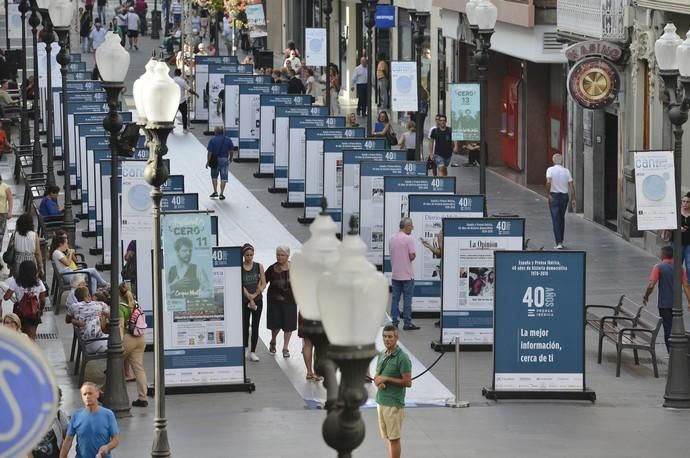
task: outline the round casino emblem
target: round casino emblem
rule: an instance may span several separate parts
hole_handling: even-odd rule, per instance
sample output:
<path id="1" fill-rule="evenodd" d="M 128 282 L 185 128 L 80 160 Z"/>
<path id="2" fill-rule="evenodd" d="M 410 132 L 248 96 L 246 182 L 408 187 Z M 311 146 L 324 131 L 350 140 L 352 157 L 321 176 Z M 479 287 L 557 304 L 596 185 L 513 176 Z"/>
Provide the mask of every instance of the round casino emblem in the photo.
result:
<path id="1" fill-rule="evenodd" d="M 603 108 L 611 103 L 616 99 L 620 86 L 620 80 L 619 73 L 613 65 L 605 60 L 600 58 L 589 58 L 581 61 L 574 65 L 570 71 L 568 77 L 568 89 L 571 96 L 583 107 L 589 109 Z"/>

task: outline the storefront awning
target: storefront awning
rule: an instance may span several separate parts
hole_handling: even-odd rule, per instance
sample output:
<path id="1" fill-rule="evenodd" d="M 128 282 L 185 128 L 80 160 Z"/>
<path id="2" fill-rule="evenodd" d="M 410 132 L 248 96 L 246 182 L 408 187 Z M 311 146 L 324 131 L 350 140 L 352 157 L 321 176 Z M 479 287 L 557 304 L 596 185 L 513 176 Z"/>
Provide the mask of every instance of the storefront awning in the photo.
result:
<path id="1" fill-rule="evenodd" d="M 556 26 L 536 26 L 532 28 L 527 28 L 500 22 L 495 26 L 495 32 L 491 40 L 491 49 L 506 55 L 536 63 L 563 63 L 567 62 L 562 46 L 556 40 Z"/>

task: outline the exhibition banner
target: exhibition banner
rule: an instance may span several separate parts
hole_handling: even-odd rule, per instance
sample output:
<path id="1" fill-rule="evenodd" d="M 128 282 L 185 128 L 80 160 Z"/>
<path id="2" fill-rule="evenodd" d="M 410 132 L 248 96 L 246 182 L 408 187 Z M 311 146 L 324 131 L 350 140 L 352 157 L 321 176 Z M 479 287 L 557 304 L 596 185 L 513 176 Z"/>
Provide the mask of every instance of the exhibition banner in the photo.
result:
<path id="1" fill-rule="evenodd" d="M 363 138 L 366 134 L 364 128 L 307 128 L 305 132 L 305 195 L 304 218 L 308 221 L 312 219 L 319 214 L 321 210 L 320 205 L 324 192 L 324 140 L 329 139 L 352 139 Z"/>
<path id="2" fill-rule="evenodd" d="M 449 84 L 451 99 L 451 117 L 452 141 L 480 141 L 480 85 L 476 83 Z"/>
<path id="3" fill-rule="evenodd" d="M 349 222 L 352 216 L 355 216 L 359 222 L 359 208 L 360 162 L 406 161 L 406 152 L 399 150 L 344 150 L 342 153 L 342 182 L 341 199 L 342 205 L 341 228 L 341 234 L 347 233 L 349 228 Z"/>
<path id="4" fill-rule="evenodd" d="M 524 241 L 525 220 L 517 218 L 444 218 L 443 222 L 442 297 L 441 344 L 451 344 L 457 336 L 461 345 L 491 345 L 493 341 L 493 317 L 494 295 L 496 288 L 496 277 L 494 269 L 494 252 L 502 250 L 522 250 Z"/>
<path id="5" fill-rule="evenodd" d="M 384 177 L 391 176 L 402 176 L 423 177 L 427 174 L 426 162 L 386 161 L 384 162 L 360 162 L 359 173 L 359 224 L 360 236 L 367 245 L 367 259 L 378 266 L 382 266 L 383 262 L 384 236 Z"/>
<path id="6" fill-rule="evenodd" d="M 249 30 L 249 35 L 252 39 L 264 37 L 268 35 L 263 3 L 259 0 L 251 4 L 247 4 L 245 8 Z"/>
<path id="7" fill-rule="evenodd" d="M 197 387 L 202 391 L 204 386 L 244 383 L 245 377 L 242 320 L 241 256 L 239 247 L 215 247 L 208 255 L 207 260 L 213 283 L 209 283 L 208 290 L 210 301 L 188 303 L 185 310 L 166 310 L 164 317 L 165 332 L 164 337 L 164 362 L 166 386 L 175 387 Z"/>
<path id="8" fill-rule="evenodd" d="M 325 28 L 305 28 L 305 42 L 304 65 L 318 67 L 327 67 L 327 32 Z"/>
<path id="9" fill-rule="evenodd" d="M 76 80 L 90 80 L 91 76 L 91 72 L 89 71 L 83 70 L 85 71 L 78 71 L 68 72 L 66 76 L 67 76 L 67 81 Z"/>
<path id="10" fill-rule="evenodd" d="M 281 94 L 275 95 L 271 94 L 269 95 L 260 95 L 260 130 L 259 163 L 258 174 L 264 176 L 272 176 L 274 173 L 275 157 L 276 106 L 311 106 L 313 99 L 310 95 Z"/>
<path id="11" fill-rule="evenodd" d="M 343 150 L 361 150 L 368 151 L 381 150 L 385 148 L 385 139 L 381 138 L 337 138 L 323 140 L 323 172 L 322 170 L 323 193 L 328 205 L 326 212 L 331 216 L 339 227 L 342 218 L 343 176 Z"/>
<path id="12" fill-rule="evenodd" d="M 286 191 L 288 187 L 289 144 L 290 140 L 290 118 L 294 116 L 301 116 L 324 117 L 328 116 L 328 108 L 324 106 L 275 106 L 274 141 L 275 150 L 274 183 L 273 190 L 278 191 Z"/>
<path id="13" fill-rule="evenodd" d="M 416 256 L 412 263 L 414 275 L 413 311 L 430 311 L 437 312 L 441 310 L 441 262 L 443 242 L 442 222 L 443 218 L 480 218 L 484 217 L 485 200 L 483 195 L 468 195 L 410 194 L 408 203 L 409 215 L 414 225 L 413 240 L 414 238 Z"/>
<path id="14" fill-rule="evenodd" d="M 400 220 L 409 216 L 409 194 L 432 194 L 449 195 L 455 193 L 456 185 L 455 177 L 435 177 L 431 176 L 419 177 L 389 176 L 384 178 L 384 201 L 383 268 L 384 275 L 390 280 L 392 270 L 390 259 L 389 241 L 392 236 L 400 230 Z M 415 237 L 419 238 L 421 228 L 416 228 Z"/>
<path id="15" fill-rule="evenodd" d="M 89 113 L 103 113 L 108 111 L 107 103 L 103 102 L 85 103 L 80 103 L 76 104 L 68 102 L 67 106 L 68 120 L 67 119 L 69 132 L 76 132 L 76 126 L 74 119 L 75 114 L 80 113 L 86 114 Z M 70 162 L 69 166 L 72 182 L 75 183 L 77 178 L 76 159 L 75 155 L 70 154 Z M 70 140 L 67 144 L 71 151 L 76 151 L 76 135 L 71 135 Z M 101 120 L 102 123 L 103 118 Z"/>
<path id="16" fill-rule="evenodd" d="M 68 120 L 75 112 L 80 112 L 79 107 L 86 103 L 106 103 L 106 93 L 102 89 L 90 90 L 83 89 L 79 90 L 68 90 L 67 94 Z M 60 116 L 53 116 L 54 141 L 56 157 L 62 158 L 62 138 L 63 134 L 62 121 L 62 102 L 61 100 L 62 88 L 53 88 L 53 105 L 55 113 L 60 113 Z M 75 151 L 75 139 L 71 136 L 66 141 L 70 149 L 70 152 Z M 94 86 L 94 82 L 89 81 L 78 84 L 79 87 Z M 72 119 L 72 123 L 68 123 L 68 132 L 74 132 L 74 124 Z M 70 165 L 77 164 L 74 155 L 70 155 Z"/>
<path id="17" fill-rule="evenodd" d="M 673 151 L 639 151 L 634 153 L 635 167 L 635 178 L 637 217 L 637 230 L 677 230 L 677 210 L 678 206 L 676 199 Z"/>
<path id="18" fill-rule="evenodd" d="M 217 115 L 217 111 L 213 110 L 209 113 L 209 131 L 212 131 L 216 125 L 224 125 L 225 129 L 225 135 L 231 138 L 235 146 L 239 144 L 239 84 L 256 84 L 260 85 L 265 84 L 272 84 L 272 77 L 264 75 L 257 76 L 249 73 L 247 74 L 242 74 L 222 75 L 224 87 L 224 117 Z M 216 74 L 210 74 L 210 83 L 212 85 Z"/>
<path id="19" fill-rule="evenodd" d="M 21 39 L 22 35 L 22 20 L 21 13 L 19 10 L 19 1 L 15 0 L 10 1 L 6 1 L 5 5 L 7 9 L 5 12 L 7 21 L 6 28 L 7 37 L 11 39 Z M 26 24 L 24 25 L 25 29 L 28 33 L 25 32 L 28 38 L 31 32 L 29 28 L 28 19 L 31 13 L 27 12 L 25 16 Z"/>
<path id="20" fill-rule="evenodd" d="M 211 214 L 194 212 L 196 213 L 164 213 L 162 217 L 162 244 L 165 255 L 163 265 L 165 274 L 164 295 L 165 309 L 169 312 L 191 312 L 193 317 L 197 311 L 203 313 L 214 308 L 213 285 L 212 281 L 213 275 L 212 249 L 213 243 L 211 231 Z"/>
<path id="21" fill-rule="evenodd" d="M 194 59 L 194 85 L 197 93 L 201 94 L 200 99 L 194 104 L 194 111 L 191 115 L 195 121 L 208 121 L 209 110 L 215 110 L 217 105 L 213 101 L 214 99 L 210 98 L 209 71 L 209 65 L 231 65 L 225 73 L 244 73 L 244 71 L 239 71 L 238 66 L 238 61 L 236 56 L 206 56 L 196 55 Z M 216 71 L 217 74 L 223 73 L 222 69 L 221 71 Z M 223 87 L 219 87 L 216 93 L 220 91 Z M 222 86 L 222 80 L 220 80 L 220 86 Z M 251 73 L 250 69 L 247 73 Z"/>
<path id="22" fill-rule="evenodd" d="M 202 97 L 208 100 L 207 116 L 208 124 L 208 130 L 212 132 L 217 125 L 224 125 L 228 108 L 223 108 L 228 100 L 237 100 L 234 98 L 229 99 L 223 96 L 223 101 L 219 101 L 220 95 L 225 94 L 224 89 L 225 84 L 224 80 L 226 75 L 243 75 L 251 77 L 247 80 L 251 81 L 253 66 L 250 64 L 208 64 L 208 71 L 207 80 L 205 88 L 206 94 Z"/>
<path id="23" fill-rule="evenodd" d="M 121 205 L 121 227 L 120 238 L 142 239 L 151 238 L 153 233 L 152 206 L 153 203 L 150 195 L 152 188 L 144 179 L 144 174 L 147 163 L 140 161 L 121 161 L 121 177 L 122 182 Z"/>
<path id="24" fill-rule="evenodd" d="M 288 164 L 288 197 L 285 205 L 303 206 L 305 198 L 305 162 L 306 140 L 306 128 L 345 128 L 345 117 L 313 116 L 291 116 L 289 119 Z"/>
<path id="25" fill-rule="evenodd" d="M 392 111 L 405 111 L 418 112 L 417 66 L 415 61 L 392 61 L 390 66 L 391 72 L 391 107 Z"/>
<path id="26" fill-rule="evenodd" d="M 496 292 L 495 297 L 494 391 L 531 391 L 536 392 L 563 391 L 583 391 L 585 387 L 585 367 L 584 360 L 585 338 L 585 302 L 586 252 L 570 251 L 547 252 L 543 251 L 505 251 L 495 253 Z"/>
<path id="27" fill-rule="evenodd" d="M 260 149 L 260 131 L 261 125 L 260 96 L 271 94 L 287 94 L 287 85 L 283 84 L 268 84 L 264 85 L 256 84 L 248 85 L 242 83 L 239 87 L 239 146 L 239 153 L 237 157 L 240 160 L 258 160 Z"/>

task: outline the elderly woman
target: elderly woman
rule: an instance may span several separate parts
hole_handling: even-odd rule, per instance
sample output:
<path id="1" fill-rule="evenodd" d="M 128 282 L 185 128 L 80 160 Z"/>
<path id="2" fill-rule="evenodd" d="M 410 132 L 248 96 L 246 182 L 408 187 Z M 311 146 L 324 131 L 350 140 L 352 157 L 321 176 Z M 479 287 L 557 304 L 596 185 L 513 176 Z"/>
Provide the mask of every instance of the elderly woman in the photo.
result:
<path id="1" fill-rule="evenodd" d="M 14 313 L 8 313 L 4 315 L 2 322 L 3 327 L 16 332 L 21 333 L 21 321 L 18 315 Z"/>
<path id="2" fill-rule="evenodd" d="M 290 266 L 289 258 L 291 250 L 286 246 L 280 246 L 275 249 L 277 262 L 268 267 L 265 273 L 265 280 L 268 285 L 267 298 L 267 326 L 272 333 L 269 350 L 272 354 L 276 353 L 276 338 L 279 332 L 283 330 L 283 345 L 282 354 L 284 358 L 290 358 L 290 353 L 288 347 L 292 332 L 297 329 L 297 305 L 291 287 L 289 272 Z"/>

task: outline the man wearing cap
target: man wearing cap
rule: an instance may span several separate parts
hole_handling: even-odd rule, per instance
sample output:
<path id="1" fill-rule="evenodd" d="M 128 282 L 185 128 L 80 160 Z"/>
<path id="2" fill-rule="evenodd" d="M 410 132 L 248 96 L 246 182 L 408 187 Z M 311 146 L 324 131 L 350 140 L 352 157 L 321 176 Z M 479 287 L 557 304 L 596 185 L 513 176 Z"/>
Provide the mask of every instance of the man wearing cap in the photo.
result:
<path id="1" fill-rule="evenodd" d="M 129 38 L 129 51 L 134 47 L 135 50 L 138 50 L 138 39 L 140 24 L 140 19 L 139 15 L 135 12 L 134 7 L 129 7 L 126 17 L 127 21 L 127 35 Z"/>

